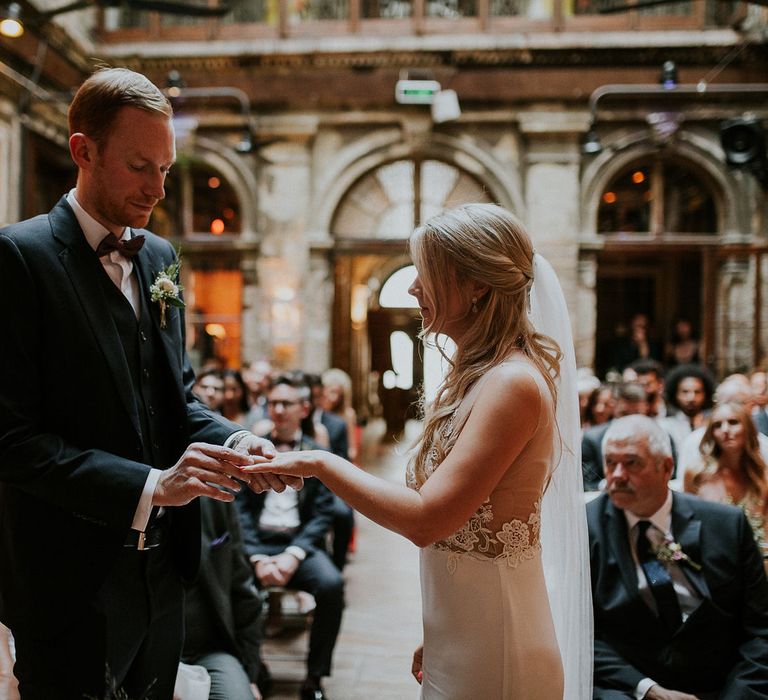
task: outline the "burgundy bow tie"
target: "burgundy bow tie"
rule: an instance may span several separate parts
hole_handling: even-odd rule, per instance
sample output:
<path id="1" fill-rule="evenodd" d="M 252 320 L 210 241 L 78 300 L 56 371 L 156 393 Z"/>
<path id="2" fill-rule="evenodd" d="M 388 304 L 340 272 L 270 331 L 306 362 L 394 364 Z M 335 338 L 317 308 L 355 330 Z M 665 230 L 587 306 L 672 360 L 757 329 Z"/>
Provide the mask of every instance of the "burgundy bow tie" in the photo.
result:
<path id="1" fill-rule="evenodd" d="M 96 254 L 100 257 L 107 255 L 113 251 L 117 251 L 125 257 L 130 258 L 135 257 L 144 244 L 146 238 L 142 235 L 137 235 L 127 240 L 118 239 L 114 233 L 109 233 L 99 244 L 96 250 Z"/>

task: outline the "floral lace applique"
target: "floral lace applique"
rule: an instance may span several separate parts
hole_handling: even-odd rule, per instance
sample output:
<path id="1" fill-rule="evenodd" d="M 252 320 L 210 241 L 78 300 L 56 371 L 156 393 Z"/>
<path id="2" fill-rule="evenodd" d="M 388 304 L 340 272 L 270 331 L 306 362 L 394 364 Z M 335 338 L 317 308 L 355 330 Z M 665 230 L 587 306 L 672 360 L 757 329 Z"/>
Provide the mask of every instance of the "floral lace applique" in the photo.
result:
<path id="1" fill-rule="evenodd" d="M 447 539 L 437 542 L 432 546 L 436 549 L 450 552 L 448 567 L 452 574 L 455 570 L 460 553 L 476 551 L 485 553 L 489 552 L 494 542 L 491 530 L 483 525 L 492 520 L 493 516 L 490 502 L 486 501 L 468 521 L 468 522 Z"/>
<path id="2" fill-rule="evenodd" d="M 529 516 L 527 523 L 517 519 L 503 524 L 502 530 L 496 533 L 496 537 L 503 545 L 503 551 L 497 555 L 497 559 L 504 558 L 511 567 L 516 567 L 521 561 L 531 559 L 540 548 L 541 508 L 541 499 L 538 499 L 533 512 Z"/>
<path id="3" fill-rule="evenodd" d="M 485 525 L 493 520 L 492 504 L 487 500 L 465 525 L 448 538 L 432 545 L 435 549 L 449 552 L 447 567 L 450 573 L 455 572 L 460 557 L 464 555 L 473 555 L 484 558 L 503 559 L 512 568 L 517 567 L 522 561 L 532 559 L 540 548 L 541 498 L 536 501 L 533 511 L 526 522 L 517 519 L 504 523 L 501 530 L 494 535 Z"/>

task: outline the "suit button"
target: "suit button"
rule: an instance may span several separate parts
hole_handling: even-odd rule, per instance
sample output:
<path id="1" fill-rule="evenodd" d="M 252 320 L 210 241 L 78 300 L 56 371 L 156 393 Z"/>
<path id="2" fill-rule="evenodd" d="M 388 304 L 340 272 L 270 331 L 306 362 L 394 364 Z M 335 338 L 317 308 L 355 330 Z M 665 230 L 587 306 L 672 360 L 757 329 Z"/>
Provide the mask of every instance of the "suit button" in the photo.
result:
<path id="1" fill-rule="evenodd" d="M 145 342 L 147 341 L 147 337 L 144 331 L 140 331 L 140 336 L 141 342 Z"/>
<path id="2" fill-rule="evenodd" d="M 153 447 L 154 449 L 159 451 L 160 447 L 158 443 L 157 442 L 153 442 Z"/>
<path id="3" fill-rule="evenodd" d="M 148 410 L 150 416 L 154 416 L 155 414 L 154 408 L 151 405 L 150 407 L 149 405 Z"/>
<path id="4" fill-rule="evenodd" d="M 148 369 L 144 369 L 143 371 L 143 375 L 145 379 L 149 379 L 150 377 L 150 372 Z"/>

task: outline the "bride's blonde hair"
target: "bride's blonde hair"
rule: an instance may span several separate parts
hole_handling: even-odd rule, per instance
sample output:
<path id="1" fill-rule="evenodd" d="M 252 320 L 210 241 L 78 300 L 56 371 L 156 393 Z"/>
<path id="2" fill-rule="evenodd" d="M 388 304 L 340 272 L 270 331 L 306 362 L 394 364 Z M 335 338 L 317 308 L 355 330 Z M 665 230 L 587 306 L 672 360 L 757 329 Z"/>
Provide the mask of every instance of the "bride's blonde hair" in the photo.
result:
<path id="1" fill-rule="evenodd" d="M 425 426 L 412 466 L 418 483 L 423 483 L 425 463 L 430 452 L 435 463 L 440 463 L 448 453 L 451 441 L 440 440 L 440 431 L 457 409 L 463 398 L 478 379 L 517 350 L 521 350 L 542 373 L 555 403 L 557 391 L 555 381 L 559 374 L 561 354 L 560 349 L 554 340 L 535 331 L 528 317 L 528 298 L 533 279 L 533 263 L 534 251 L 531 239 L 517 218 L 501 207 L 489 204 L 467 204 L 434 217 L 415 230 L 409 241 L 410 254 L 419 272 L 423 294 L 432 313 L 430 322 L 423 327 L 420 337 L 424 340 L 448 318 L 441 304 L 445 299 L 443 291 L 451 284 L 466 298 L 464 305 L 471 320 L 452 359 L 448 359 L 449 370 L 432 403 L 423 407 Z M 471 281 L 487 286 L 487 292 L 475 301 L 471 299 Z"/>

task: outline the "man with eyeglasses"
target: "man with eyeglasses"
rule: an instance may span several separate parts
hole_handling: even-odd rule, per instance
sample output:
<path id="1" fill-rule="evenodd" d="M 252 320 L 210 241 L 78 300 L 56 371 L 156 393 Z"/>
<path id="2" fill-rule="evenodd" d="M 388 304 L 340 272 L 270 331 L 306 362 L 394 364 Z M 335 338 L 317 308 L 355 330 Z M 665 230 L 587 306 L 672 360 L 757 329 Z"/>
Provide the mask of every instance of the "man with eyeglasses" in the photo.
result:
<path id="1" fill-rule="evenodd" d="M 315 599 L 316 605 L 310 633 L 307 675 L 300 692 L 301 700 L 322 700 L 326 697 L 321 685 L 321 678 L 330 675 L 333 651 L 339 631 L 344 604 L 344 583 L 340 573 L 326 551 L 326 536 L 332 524 L 334 503 L 332 493 L 316 478 L 308 478 L 300 492 L 287 487 L 281 494 L 274 491 L 257 494 L 247 489 L 241 491 L 236 502 L 239 510 L 245 550 L 253 566 L 257 582 L 261 587 L 280 586 L 309 592 Z M 311 410 L 309 387 L 301 377 L 283 375 L 277 377 L 267 396 L 267 408 L 274 427 L 270 437 L 278 451 L 313 450 L 322 448 L 302 432 L 301 423 Z"/>

